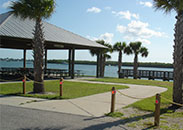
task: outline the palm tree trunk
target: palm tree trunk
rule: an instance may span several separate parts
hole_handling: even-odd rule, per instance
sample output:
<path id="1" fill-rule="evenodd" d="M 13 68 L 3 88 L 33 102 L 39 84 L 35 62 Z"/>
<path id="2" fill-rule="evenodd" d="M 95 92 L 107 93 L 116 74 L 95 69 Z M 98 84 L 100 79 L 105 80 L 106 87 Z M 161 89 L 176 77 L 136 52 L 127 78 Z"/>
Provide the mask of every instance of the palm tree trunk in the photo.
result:
<path id="1" fill-rule="evenodd" d="M 174 33 L 175 38 L 174 43 L 175 43 L 174 48 L 173 59 L 174 57 L 174 74 L 173 91 L 173 101 L 179 103 L 183 104 L 183 16 L 182 14 L 178 14 L 178 16 L 176 16 L 177 21 L 175 25 L 175 35 Z"/>
<path id="2" fill-rule="evenodd" d="M 44 49 L 45 48 L 44 45 L 44 37 L 42 23 L 41 19 L 38 18 L 36 21 L 35 29 L 34 31 L 33 48 L 34 64 L 34 85 L 33 92 L 36 93 L 43 93 L 45 92 L 44 87 L 43 80 L 44 82 L 44 72 L 43 74 L 44 70 L 43 65 Z"/>
<path id="3" fill-rule="evenodd" d="M 102 54 L 101 57 L 101 76 L 103 79 L 104 75 L 104 54 Z"/>
<path id="4" fill-rule="evenodd" d="M 122 51 L 119 51 L 118 66 L 118 75 L 120 79 L 120 74 L 122 63 Z"/>
<path id="5" fill-rule="evenodd" d="M 103 62 L 102 71 L 103 69 L 102 73 L 102 77 L 104 77 L 105 70 L 105 66 L 106 58 L 107 57 L 103 56 Z"/>
<path id="6" fill-rule="evenodd" d="M 135 54 L 134 61 L 134 70 L 133 68 L 134 75 L 134 79 L 137 79 L 137 75 L 138 63 L 138 56 L 139 55 Z"/>

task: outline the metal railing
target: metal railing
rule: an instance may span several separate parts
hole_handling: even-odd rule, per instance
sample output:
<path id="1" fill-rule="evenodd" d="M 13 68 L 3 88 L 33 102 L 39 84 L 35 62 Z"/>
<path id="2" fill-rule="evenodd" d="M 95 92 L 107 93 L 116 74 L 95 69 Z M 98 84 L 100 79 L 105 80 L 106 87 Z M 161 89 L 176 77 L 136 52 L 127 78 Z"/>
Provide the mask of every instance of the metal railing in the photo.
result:
<path id="1" fill-rule="evenodd" d="M 138 70 L 137 75 L 137 76 L 139 79 L 142 78 L 148 78 L 149 80 L 152 79 L 152 80 L 157 79 L 163 79 L 161 80 L 166 81 L 173 80 L 173 72 L 171 71 L 164 71 L 148 70 Z M 120 78 L 124 78 L 133 77 L 133 69 L 122 69 L 120 73 Z"/>

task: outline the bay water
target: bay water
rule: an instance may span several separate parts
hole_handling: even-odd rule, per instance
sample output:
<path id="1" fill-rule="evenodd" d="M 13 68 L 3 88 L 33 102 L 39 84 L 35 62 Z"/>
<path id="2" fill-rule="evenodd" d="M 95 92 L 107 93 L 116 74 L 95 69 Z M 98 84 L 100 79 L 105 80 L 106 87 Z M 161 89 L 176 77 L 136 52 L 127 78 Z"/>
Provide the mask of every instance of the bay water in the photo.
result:
<path id="1" fill-rule="evenodd" d="M 79 70 L 85 75 L 92 76 L 96 76 L 96 65 L 77 64 L 75 64 L 75 70 Z M 4 61 L 0 60 L 0 66 L 1 68 L 4 67 L 16 68 L 23 67 L 23 61 Z M 105 77 L 118 77 L 117 70 L 118 72 L 118 66 L 111 66 L 109 65 L 105 67 Z M 48 69 L 68 69 L 68 64 L 60 64 L 52 63 L 48 63 L 47 66 Z M 162 68 L 146 67 L 140 67 L 137 69 L 142 70 L 149 70 L 166 71 L 173 71 L 173 68 Z M 26 66 L 28 68 L 33 68 L 33 62 L 31 61 L 27 61 Z M 133 69 L 133 67 L 123 66 L 121 67 L 124 69 Z"/>

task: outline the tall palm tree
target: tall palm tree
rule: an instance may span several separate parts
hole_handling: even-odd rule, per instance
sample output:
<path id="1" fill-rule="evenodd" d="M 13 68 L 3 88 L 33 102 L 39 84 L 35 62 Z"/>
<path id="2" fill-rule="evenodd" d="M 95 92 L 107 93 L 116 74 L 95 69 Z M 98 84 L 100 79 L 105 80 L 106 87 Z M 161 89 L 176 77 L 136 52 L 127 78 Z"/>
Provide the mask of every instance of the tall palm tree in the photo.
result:
<path id="1" fill-rule="evenodd" d="M 55 1 L 53 0 L 20 0 L 13 2 L 10 8 L 12 13 L 16 16 L 20 16 L 23 20 L 24 19 L 28 18 L 35 21 L 35 28 L 33 31 L 33 36 L 34 34 L 32 46 L 33 50 L 34 64 L 34 85 L 33 92 L 38 93 L 43 93 L 45 92 L 44 85 L 43 80 L 44 82 L 43 63 L 44 52 L 45 46 L 45 42 L 43 28 L 42 19 L 46 19 L 50 17 L 54 10 L 55 6 Z"/>
<path id="2" fill-rule="evenodd" d="M 129 44 L 130 45 L 126 47 L 124 51 L 125 53 L 129 55 L 130 54 L 134 54 L 135 55 L 134 60 L 134 69 L 133 67 L 134 77 L 133 75 L 134 79 L 137 79 L 138 74 L 137 76 L 138 64 L 138 56 L 140 53 L 142 57 L 147 57 L 148 55 L 148 49 L 144 47 L 142 47 L 142 43 L 140 42 L 132 42 Z"/>
<path id="3" fill-rule="evenodd" d="M 126 43 L 125 42 L 121 43 L 122 42 L 116 42 L 113 46 L 113 50 L 119 52 L 118 59 L 118 75 L 120 79 L 120 75 L 119 75 L 121 70 L 122 62 L 122 54 L 126 46 Z"/>
<path id="4" fill-rule="evenodd" d="M 105 67 L 106 59 L 110 59 L 111 57 L 108 53 L 108 52 L 112 53 L 112 46 L 104 41 L 105 40 L 97 40 L 96 42 L 107 47 L 106 49 L 97 50 L 95 49 L 91 49 L 90 52 L 92 56 L 96 55 L 100 55 L 100 75 L 98 76 L 103 77 L 104 77 Z"/>
<path id="5" fill-rule="evenodd" d="M 173 65 L 174 67 L 173 90 L 173 101 L 179 103 L 183 104 L 183 0 L 154 0 L 154 6 L 157 10 L 158 9 L 165 11 L 165 13 L 168 13 L 172 11 L 176 11 L 177 15 L 176 18 L 177 20 L 175 26 L 175 32 L 174 37 L 175 35 L 174 44 L 174 50 L 173 57 L 174 61 Z"/>

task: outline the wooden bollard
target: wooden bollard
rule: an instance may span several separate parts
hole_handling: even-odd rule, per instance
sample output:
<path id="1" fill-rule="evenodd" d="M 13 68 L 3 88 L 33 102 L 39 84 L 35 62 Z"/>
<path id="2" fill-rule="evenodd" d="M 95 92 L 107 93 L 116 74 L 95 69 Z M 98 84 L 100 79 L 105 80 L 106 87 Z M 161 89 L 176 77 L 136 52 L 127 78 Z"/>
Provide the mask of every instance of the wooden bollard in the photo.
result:
<path id="1" fill-rule="evenodd" d="M 115 110 L 115 98 L 116 92 L 115 87 L 112 87 L 112 91 L 111 100 L 111 112 L 112 114 Z"/>
<path id="2" fill-rule="evenodd" d="M 64 95 L 63 94 L 63 78 L 61 78 L 60 81 L 60 96 Z"/>
<path id="3" fill-rule="evenodd" d="M 159 126 L 160 118 L 160 102 L 161 104 L 160 100 L 161 102 L 160 94 L 156 94 L 155 108 L 154 122 L 155 127 L 156 126 Z"/>
<path id="4" fill-rule="evenodd" d="M 23 82 L 23 94 L 26 94 L 26 75 L 24 75 Z"/>

